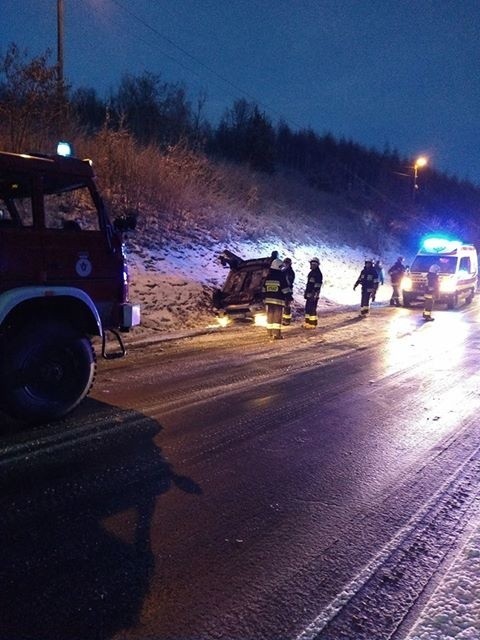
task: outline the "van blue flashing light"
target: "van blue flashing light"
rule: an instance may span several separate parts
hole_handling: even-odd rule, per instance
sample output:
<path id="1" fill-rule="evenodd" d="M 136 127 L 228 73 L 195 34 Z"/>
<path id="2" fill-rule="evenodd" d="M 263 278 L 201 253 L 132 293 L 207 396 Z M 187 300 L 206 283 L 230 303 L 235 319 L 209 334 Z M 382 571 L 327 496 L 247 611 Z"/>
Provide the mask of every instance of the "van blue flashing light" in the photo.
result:
<path id="1" fill-rule="evenodd" d="M 436 237 L 429 237 L 424 239 L 422 245 L 422 249 L 430 253 L 451 253 L 463 245 L 460 241 L 442 237 L 434 236 Z"/>
<path id="2" fill-rule="evenodd" d="M 69 143 L 64 141 L 60 141 L 57 145 L 57 155 L 63 156 L 64 157 L 68 157 L 72 156 L 73 152 L 72 147 Z"/>

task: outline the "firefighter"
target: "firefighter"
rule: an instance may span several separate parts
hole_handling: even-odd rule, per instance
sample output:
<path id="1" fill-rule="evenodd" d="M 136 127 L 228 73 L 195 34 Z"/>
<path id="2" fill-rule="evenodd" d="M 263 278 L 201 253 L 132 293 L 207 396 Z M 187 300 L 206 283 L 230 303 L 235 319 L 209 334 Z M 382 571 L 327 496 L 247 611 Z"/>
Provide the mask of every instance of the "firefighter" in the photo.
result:
<path id="1" fill-rule="evenodd" d="M 292 262 L 290 258 L 285 258 L 283 270 L 286 276 L 290 289 L 293 298 L 293 284 L 295 280 L 295 273 L 292 267 Z M 283 325 L 287 326 L 291 324 L 292 318 L 291 301 L 290 296 L 285 300 L 285 304 L 283 312 L 283 320 L 282 318 Z"/>
<path id="2" fill-rule="evenodd" d="M 392 295 L 390 301 L 390 306 L 400 306 L 400 290 L 402 279 L 405 273 L 406 269 L 403 256 L 399 256 L 394 264 L 389 268 L 388 273 L 390 277 L 392 288 Z"/>
<path id="3" fill-rule="evenodd" d="M 440 268 L 438 264 L 431 265 L 427 274 L 427 289 L 424 298 L 424 302 L 423 319 L 426 321 L 433 321 L 432 313 L 435 300 L 439 294 L 439 275 Z"/>
<path id="4" fill-rule="evenodd" d="M 317 307 L 321 289 L 323 282 L 323 276 L 319 266 L 319 259 L 315 257 L 310 260 L 310 271 L 307 277 L 307 282 L 304 295 L 306 301 L 305 306 L 305 312 L 304 329 L 315 329 L 318 323 L 317 312 Z"/>
<path id="5" fill-rule="evenodd" d="M 369 314 L 370 306 L 370 302 L 375 300 L 376 292 L 378 288 L 379 279 L 377 270 L 373 267 L 373 260 L 367 259 L 361 272 L 353 288 L 354 291 L 359 284 L 361 287 L 361 308 L 360 313 L 361 317 L 365 317 Z"/>
<path id="6" fill-rule="evenodd" d="M 384 284 L 385 280 L 385 273 L 382 261 L 378 258 L 374 263 L 374 267 L 377 271 L 379 279 L 379 286 Z"/>
<path id="7" fill-rule="evenodd" d="M 267 333 L 271 340 L 283 339 L 281 334 L 283 310 L 287 297 L 291 300 L 292 294 L 285 273 L 282 269 L 283 265 L 282 261 L 278 259 L 274 259 L 271 264 L 266 280 L 263 286 L 265 296 L 264 301 L 266 306 L 267 320 Z"/>
<path id="8" fill-rule="evenodd" d="M 273 250 L 271 253 L 270 258 L 272 261 L 278 259 L 279 259 L 279 254 L 278 250 Z"/>

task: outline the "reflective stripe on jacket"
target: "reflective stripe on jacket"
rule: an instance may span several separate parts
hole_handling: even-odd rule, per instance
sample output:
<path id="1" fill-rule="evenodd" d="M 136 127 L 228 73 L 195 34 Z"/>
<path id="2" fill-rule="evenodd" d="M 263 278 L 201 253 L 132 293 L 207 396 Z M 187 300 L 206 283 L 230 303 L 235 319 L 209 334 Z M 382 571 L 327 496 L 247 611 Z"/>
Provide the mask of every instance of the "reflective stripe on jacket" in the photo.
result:
<path id="1" fill-rule="evenodd" d="M 265 295 L 264 300 L 265 304 L 271 304 L 283 306 L 285 301 L 288 296 L 291 296 L 291 290 L 286 277 L 285 272 L 275 269 L 270 269 L 266 280 L 263 286 L 263 290 Z"/>

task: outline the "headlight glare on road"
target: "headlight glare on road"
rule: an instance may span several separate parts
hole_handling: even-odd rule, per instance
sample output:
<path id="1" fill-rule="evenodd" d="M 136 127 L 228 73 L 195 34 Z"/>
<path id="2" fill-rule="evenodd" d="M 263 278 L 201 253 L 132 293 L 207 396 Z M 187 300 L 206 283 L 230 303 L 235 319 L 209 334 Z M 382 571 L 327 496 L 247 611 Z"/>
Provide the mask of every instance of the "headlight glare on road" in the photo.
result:
<path id="1" fill-rule="evenodd" d="M 220 327 L 227 327 L 230 322 L 230 320 L 228 316 L 225 315 L 217 317 L 217 322 Z"/>

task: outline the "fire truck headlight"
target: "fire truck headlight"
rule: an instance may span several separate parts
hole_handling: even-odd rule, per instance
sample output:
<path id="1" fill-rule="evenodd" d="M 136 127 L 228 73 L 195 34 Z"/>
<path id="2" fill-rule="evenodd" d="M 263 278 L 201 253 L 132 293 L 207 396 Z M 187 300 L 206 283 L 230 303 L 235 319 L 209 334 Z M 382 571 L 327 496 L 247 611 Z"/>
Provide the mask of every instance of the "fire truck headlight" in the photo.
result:
<path id="1" fill-rule="evenodd" d="M 412 289 L 412 279 L 409 277 L 404 277 L 402 281 L 402 289 L 406 291 L 411 291 Z"/>

